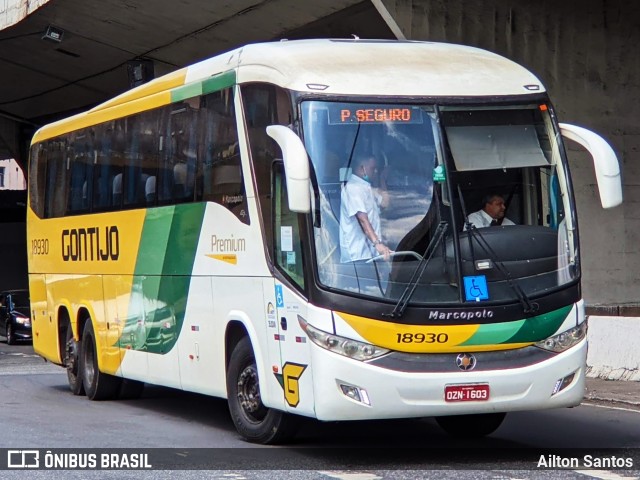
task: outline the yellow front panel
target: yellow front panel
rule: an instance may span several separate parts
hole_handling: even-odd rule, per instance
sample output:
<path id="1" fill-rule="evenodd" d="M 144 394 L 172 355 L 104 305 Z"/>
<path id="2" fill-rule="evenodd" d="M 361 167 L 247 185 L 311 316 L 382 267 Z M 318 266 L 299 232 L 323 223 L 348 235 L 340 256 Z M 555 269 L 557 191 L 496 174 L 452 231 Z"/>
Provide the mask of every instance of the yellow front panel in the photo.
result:
<path id="1" fill-rule="evenodd" d="M 145 214 L 143 209 L 92 215 L 84 215 L 62 218 L 55 218 L 44 220 L 35 220 L 35 214 L 29 209 L 29 227 L 27 235 L 30 273 L 103 274 L 127 274 L 132 275 L 134 271 Z"/>
<path id="2" fill-rule="evenodd" d="M 34 351 L 53 363 L 62 364 L 58 342 L 57 323 L 48 303 L 47 296 L 46 280 L 45 275 L 39 274 L 29 274 L 29 281 L 33 341 Z"/>

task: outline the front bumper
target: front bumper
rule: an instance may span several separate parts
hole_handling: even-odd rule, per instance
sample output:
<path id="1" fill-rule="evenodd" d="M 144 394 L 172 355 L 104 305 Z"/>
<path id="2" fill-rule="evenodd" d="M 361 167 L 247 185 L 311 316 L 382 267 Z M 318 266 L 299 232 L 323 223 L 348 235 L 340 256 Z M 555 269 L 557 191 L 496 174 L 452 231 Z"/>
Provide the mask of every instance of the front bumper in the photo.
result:
<path id="1" fill-rule="evenodd" d="M 24 324 L 13 323 L 12 327 L 14 336 L 18 339 L 25 340 L 32 340 L 32 330 L 31 325 L 27 326 L 23 325 Z"/>
<path id="2" fill-rule="evenodd" d="M 585 370 L 587 343 L 586 339 L 572 348 L 538 363 L 521 367 L 500 369 L 447 372 L 409 372 L 386 369 L 367 363 L 356 361 L 327 351 L 315 345 L 311 345 L 316 418 L 326 421 L 403 418 L 532 410 L 576 406 L 582 401 L 585 388 Z M 478 384 L 488 384 L 490 388 L 489 400 L 484 401 L 448 402 L 444 400 L 445 386 L 455 384 Z M 370 405 L 351 399 L 344 394 L 340 385 L 346 385 L 365 390 Z M 557 382 L 574 373 L 572 381 L 562 390 L 553 395 Z"/>

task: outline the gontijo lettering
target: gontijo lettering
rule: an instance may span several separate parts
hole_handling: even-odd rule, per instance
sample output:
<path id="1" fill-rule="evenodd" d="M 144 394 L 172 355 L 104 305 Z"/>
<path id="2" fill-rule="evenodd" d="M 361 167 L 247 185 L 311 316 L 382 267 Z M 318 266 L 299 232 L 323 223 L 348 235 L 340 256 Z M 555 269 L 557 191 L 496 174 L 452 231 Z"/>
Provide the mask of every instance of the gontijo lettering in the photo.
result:
<path id="1" fill-rule="evenodd" d="M 119 257 L 119 234 L 117 226 L 106 226 L 102 230 L 98 227 L 94 227 L 74 229 L 66 229 L 62 230 L 62 257 L 64 261 L 117 261 Z"/>

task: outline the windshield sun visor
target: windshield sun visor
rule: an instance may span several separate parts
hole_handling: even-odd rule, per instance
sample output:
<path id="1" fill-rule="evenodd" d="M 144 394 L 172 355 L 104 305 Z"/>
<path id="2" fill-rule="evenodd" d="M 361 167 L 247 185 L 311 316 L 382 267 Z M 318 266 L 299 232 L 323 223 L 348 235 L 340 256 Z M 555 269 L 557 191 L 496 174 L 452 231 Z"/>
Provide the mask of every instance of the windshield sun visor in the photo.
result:
<path id="1" fill-rule="evenodd" d="M 453 126 L 446 128 L 449 144 L 457 171 L 487 170 L 502 168 L 513 168 L 543 166 L 549 165 L 549 162 L 541 149 L 535 127 L 531 125 L 493 125 L 489 126 Z"/>

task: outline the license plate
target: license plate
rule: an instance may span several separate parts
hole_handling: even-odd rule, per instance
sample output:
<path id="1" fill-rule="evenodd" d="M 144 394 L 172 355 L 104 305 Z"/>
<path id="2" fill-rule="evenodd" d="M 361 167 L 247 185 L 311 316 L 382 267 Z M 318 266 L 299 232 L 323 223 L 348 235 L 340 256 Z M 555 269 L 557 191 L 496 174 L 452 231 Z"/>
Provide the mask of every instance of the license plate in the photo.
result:
<path id="1" fill-rule="evenodd" d="M 478 401 L 487 401 L 489 398 L 490 388 L 488 384 L 472 384 L 468 385 L 445 385 L 444 398 L 446 402 L 455 402 Z"/>

